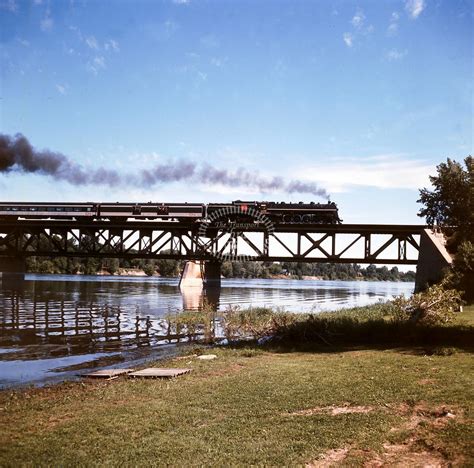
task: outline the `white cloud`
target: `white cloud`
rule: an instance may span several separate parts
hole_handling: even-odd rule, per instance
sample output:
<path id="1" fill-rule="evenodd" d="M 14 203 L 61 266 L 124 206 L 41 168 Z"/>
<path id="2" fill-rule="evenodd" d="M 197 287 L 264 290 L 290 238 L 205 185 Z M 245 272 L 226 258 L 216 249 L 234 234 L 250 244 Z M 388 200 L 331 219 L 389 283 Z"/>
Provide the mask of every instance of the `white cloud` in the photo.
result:
<path id="1" fill-rule="evenodd" d="M 415 190 L 421 187 L 429 185 L 429 175 L 433 170 L 433 165 L 421 160 L 411 159 L 403 155 L 396 154 L 392 155 L 381 155 L 373 157 L 341 159 L 332 163 L 308 168 L 292 176 L 319 183 L 325 187 L 331 192 L 345 192 L 357 187 L 374 187 L 382 189 L 408 189 Z"/>
<path id="2" fill-rule="evenodd" d="M 90 36 L 86 38 L 85 41 L 88 47 L 94 50 L 99 50 L 99 46 L 97 41 L 95 37 L 94 36 Z"/>
<path id="3" fill-rule="evenodd" d="M 343 39 L 345 43 L 348 47 L 352 47 L 353 43 L 353 36 L 351 33 L 347 32 L 343 34 Z"/>
<path id="4" fill-rule="evenodd" d="M 406 56 L 408 52 L 406 50 L 402 51 L 400 51 L 396 49 L 391 49 L 393 50 L 388 51 L 386 55 L 386 58 L 390 61 L 395 61 L 403 59 Z"/>
<path id="5" fill-rule="evenodd" d="M 351 20 L 351 24 L 355 27 L 353 28 L 359 29 L 363 26 L 365 21 L 365 17 L 364 13 L 360 10 L 358 10 Z"/>
<path id="6" fill-rule="evenodd" d="M 46 14 L 45 18 L 40 21 L 40 29 L 44 32 L 46 32 L 51 31 L 54 25 L 54 21 L 53 20 L 49 15 L 49 13 Z"/>
<path id="7" fill-rule="evenodd" d="M 172 0 L 173 3 L 179 5 L 185 5 L 190 3 L 190 0 Z"/>
<path id="8" fill-rule="evenodd" d="M 67 85 L 56 84 L 55 86 L 57 90 L 60 94 L 65 95 L 67 94 Z"/>
<path id="9" fill-rule="evenodd" d="M 362 36 L 367 36 L 374 31 L 374 25 L 366 23 L 366 16 L 360 8 L 356 12 L 350 21 L 352 28 L 352 32 L 345 32 L 343 35 L 343 40 L 347 47 L 352 47 L 356 39 Z"/>
<path id="10" fill-rule="evenodd" d="M 425 4 L 424 0 L 406 0 L 405 7 L 405 8 L 409 15 L 412 19 L 416 19 L 422 12 L 425 8 Z"/>

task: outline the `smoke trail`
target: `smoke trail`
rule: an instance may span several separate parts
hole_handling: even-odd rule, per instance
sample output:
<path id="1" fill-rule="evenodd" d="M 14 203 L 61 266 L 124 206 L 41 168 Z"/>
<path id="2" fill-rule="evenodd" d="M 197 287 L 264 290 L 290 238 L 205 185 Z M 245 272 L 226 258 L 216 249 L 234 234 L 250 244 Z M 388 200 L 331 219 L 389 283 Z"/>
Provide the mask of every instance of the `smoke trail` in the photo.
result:
<path id="1" fill-rule="evenodd" d="M 220 184 L 230 187 L 244 187 L 252 189 L 257 189 L 261 192 L 280 191 L 288 193 L 305 193 L 328 198 L 327 192 L 314 183 L 295 180 L 287 182 L 281 177 L 265 178 L 256 173 L 241 168 L 231 171 L 224 169 L 219 169 L 208 164 L 199 165 L 195 162 L 182 160 L 174 163 L 160 164 L 133 174 L 122 175 L 116 171 L 103 168 L 93 169 L 87 169 L 72 161 L 63 154 L 47 150 L 39 151 L 35 150 L 23 135 L 18 134 L 13 137 L 0 134 L 0 173 L 12 172 L 35 173 L 52 177 L 57 180 L 63 180 L 75 185 L 86 185 L 127 186 L 150 187 L 160 184 L 183 181 L 207 184 Z"/>
<path id="2" fill-rule="evenodd" d="M 52 176 L 55 180 L 64 180 L 74 185 L 101 184 L 112 186 L 119 184 L 123 178 L 115 171 L 102 168 L 91 170 L 86 170 L 80 165 L 71 161 L 62 154 L 47 150 L 37 151 L 33 148 L 24 135 L 18 134 L 13 137 L 6 135 L 0 134 L 0 172 L 11 172 L 36 173 L 42 175 Z"/>

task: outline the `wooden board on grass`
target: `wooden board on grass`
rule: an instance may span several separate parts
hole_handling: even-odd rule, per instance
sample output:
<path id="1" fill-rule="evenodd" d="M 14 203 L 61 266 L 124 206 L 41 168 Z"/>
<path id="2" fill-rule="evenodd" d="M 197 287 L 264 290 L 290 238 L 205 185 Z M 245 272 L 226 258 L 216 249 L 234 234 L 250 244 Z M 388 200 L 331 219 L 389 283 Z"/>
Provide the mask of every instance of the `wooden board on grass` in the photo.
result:
<path id="1" fill-rule="evenodd" d="M 84 374 L 83 377 L 92 378 L 98 379 L 109 380 L 115 379 L 122 375 L 130 373 L 136 369 L 105 369 L 103 370 L 99 370 L 88 374 Z"/>
<path id="2" fill-rule="evenodd" d="M 191 372 L 191 369 L 187 368 L 149 368 L 127 374 L 129 377 L 138 378 L 171 378 L 175 377 Z"/>

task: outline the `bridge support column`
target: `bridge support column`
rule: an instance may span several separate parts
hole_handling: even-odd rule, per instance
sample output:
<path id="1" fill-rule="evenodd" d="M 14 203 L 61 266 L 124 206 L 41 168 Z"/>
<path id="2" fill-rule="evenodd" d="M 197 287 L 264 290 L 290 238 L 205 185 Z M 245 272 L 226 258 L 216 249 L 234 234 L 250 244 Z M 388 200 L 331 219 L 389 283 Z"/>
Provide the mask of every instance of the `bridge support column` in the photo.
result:
<path id="1" fill-rule="evenodd" d="M 179 286 L 181 289 L 189 287 L 220 287 L 221 283 L 221 264 L 217 261 L 187 261 L 181 275 Z"/>
<path id="2" fill-rule="evenodd" d="M 24 280 L 25 270 L 25 262 L 23 258 L 13 257 L 0 257 L 0 281 L 20 281 Z"/>
<path id="3" fill-rule="evenodd" d="M 204 283 L 206 287 L 221 287 L 221 263 L 218 261 L 209 261 L 205 262 L 204 275 Z"/>
<path id="4" fill-rule="evenodd" d="M 422 291 L 431 285 L 441 280 L 446 269 L 449 268 L 452 262 L 452 258 L 445 246 L 445 240 L 443 235 L 435 233 L 429 229 L 425 229 L 421 234 L 420 242 L 419 257 L 416 271 L 415 288 L 415 292 Z"/>
<path id="5" fill-rule="evenodd" d="M 204 267 L 203 262 L 199 261 L 187 261 L 182 272 L 179 284 L 180 289 L 185 288 L 192 287 L 196 287 L 203 288 L 203 273 Z"/>

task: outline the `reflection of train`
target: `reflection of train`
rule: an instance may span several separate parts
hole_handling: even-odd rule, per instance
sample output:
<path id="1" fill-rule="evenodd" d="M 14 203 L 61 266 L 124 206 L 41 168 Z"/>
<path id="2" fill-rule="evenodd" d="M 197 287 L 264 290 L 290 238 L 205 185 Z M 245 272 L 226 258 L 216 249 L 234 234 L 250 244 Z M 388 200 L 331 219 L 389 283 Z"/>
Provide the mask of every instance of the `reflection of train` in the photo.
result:
<path id="1" fill-rule="evenodd" d="M 218 216 L 220 212 L 231 211 L 236 212 L 239 217 L 251 217 L 252 210 L 261 213 L 274 222 L 281 223 L 313 223 L 334 224 L 341 223 L 338 213 L 337 205 L 333 202 L 323 203 L 299 203 L 242 201 L 238 200 L 227 204 L 171 203 L 56 203 L 0 202 L 0 219 L 16 219 L 20 218 L 37 219 L 71 219 L 92 220 L 96 219 L 123 220 L 130 218 L 138 220 L 161 220 L 196 221 L 206 219 L 211 215 Z"/>

